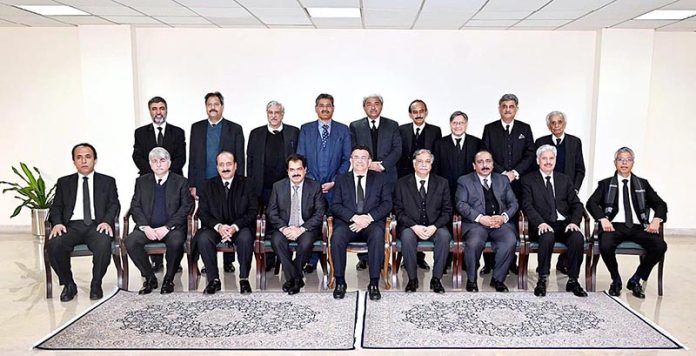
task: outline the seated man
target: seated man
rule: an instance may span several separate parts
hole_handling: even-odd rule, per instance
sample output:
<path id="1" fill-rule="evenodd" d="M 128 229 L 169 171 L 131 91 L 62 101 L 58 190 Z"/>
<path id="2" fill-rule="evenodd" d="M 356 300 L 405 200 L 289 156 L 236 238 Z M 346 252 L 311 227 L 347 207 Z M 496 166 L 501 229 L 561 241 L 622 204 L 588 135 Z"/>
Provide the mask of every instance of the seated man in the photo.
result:
<path id="1" fill-rule="evenodd" d="M 444 293 L 445 289 L 442 285 L 441 280 L 448 254 L 451 237 L 448 227 L 452 217 L 452 209 L 448 181 L 444 178 L 431 173 L 434 156 L 428 149 L 420 149 L 415 152 L 413 162 L 415 173 L 409 174 L 399 179 L 395 191 L 394 209 L 396 214 L 398 234 L 402 244 L 401 250 L 409 280 L 405 288 L 405 292 L 415 292 L 418 288 L 416 260 L 417 241 L 432 241 L 434 245 L 434 264 L 432 276 L 430 282 L 430 289 L 437 293 Z"/>
<path id="2" fill-rule="evenodd" d="M 641 299 L 645 297 L 641 281 L 647 281 L 653 267 L 662 259 L 667 249 L 667 245 L 663 239 L 657 238 L 661 222 L 665 221 L 667 216 L 667 205 L 653 189 L 646 179 L 640 178 L 631 173 L 634 162 L 634 153 L 630 148 L 622 147 L 615 154 L 614 163 L 617 171 L 613 176 L 600 181 L 597 188 L 587 202 L 586 207 L 595 220 L 601 223 L 599 237 L 600 253 L 610 273 L 612 280 L 609 291 L 611 296 L 619 296 L 622 288 L 622 283 L 615 254 L 617 246 L 624 241 L 631 241 L 641 245 L 646 251 L 646 255 L 642 259 L 634 274 L 627 283 L 627 289 L 631 290 L 633 295 Z M 650 209 L 655 211 L 654 216 L 650 221 Z"/>
<path id="3" fill-rule="evenodd" d="M 245 294 L 252 292 L 248 279 L 250 271 L 253 251 L 255 224 L 258 205 L 258 200 L 254 193 L 253 183 L 244 176 L 236 176 L 237 164 L 235 156 L 230 152 L 222 151 L 216 157 L 218 176 L 206 180 L 203 191 L 199 198 L 199 215 L 201 223 L 201 228 L 194 237 L 194 243 L 202 258 L 205 266 L 208 283 L 203 294 L 213 294 L 221 289 L 217 259 L 217 244 L 221 242 L 234 245 L 237 251 L 240 267 L 240 293 Z"/>
<path id="4" fill-rule="evenodd" d="M 304 285 L 302 268 L 310 256 L 314 242 L 321 236 L 323 219 L 326 209 L 326 202 L 319 183 L 310 179 L 305 179 L 306 171 L 306 160 L 303 155 L 291 154 L 287 159 L 287 173 L 288 177 L 273 184 L 267 212 L 268 220 L 272 233 L 272 247 L 276 255 L 280 259 L 286 279 L 282 289 L 290 295 L 297 294 Z M 289 246 L 290 242 L 297 242 L 296 258 L 293 262 Z"/>
<path id="5" fill-rule="evenodd" d="M 136 225 L 125 241 L 126 248 L 134 263 L 145 278 L 140 294 L 148 294 L 158 287 L 158 282 L 148 258 L 145 248 L 146 244 L 160 241 L 166 244 L 166 271 L 161 289 L 161 294 L 173 293 L 174 287 L 173 280 L 184 253 L 184 246 L 187 236 L 187 216 L 193 204 L 192 198 L 188 189 L 188 182 L 186 178 L 170 171 L 171 159 L 169 152 L 161 147 L 154 147 L 149 154 L 149 162 L 152 172 L 140 176 L 136 181 L 134 194 L 131 203 L 130 212 Z"/>
<path id="6" fill-rule="evenodd" d="M 462 217 L 462 232 L 465 244 L 465 262 L 468 280 L 466 286 L 466 290 L 472 292 L 478 292 L 477 277 L 477 262 L 481 256 L 487 240 L 491 240 L 495 254 L 495 265 L 491 284 L 497 292 L 508 292 L 508 288 L 504 283 L 508 269 L 513 258 L 516 244 L 516 231 L 510 218 L 517 212 L 518 204 L 507 177 L 493 171 L 494 162 L 490 152 L 483 150 L 475 154 L 473 166 L 475 171 L 459 178 L 456 195 L 457 209 Z"/>
<path id="7" fill-rule="evenodd" d="M 378 285 L 384 257 L 384 244 L 385 220 L 392 208 L 392 187 L 383 173 L 374 172 L 368 169 L 371 162 L 371 154 L 367 146 L 357 145 L 352 149 L 350 161 L 354 171 L 341 175 L 336 181 L 331 209 L 334 215 L 334 230 L 331 243 L 331 254 L 336 281 L 336 285 L 333 293 L 334 298 L 339 299 L 344 298 L 347 286 L 345 279 L 346 253 L 349 242 L 360 239 L 367 241 L 368 249 L 368 264 L 370 280 L 368 287 L 368 293 L 370 300 L 380 300 L 381 296 Z"/>
<path id="8" fill-rule="evenodd" d="M 72 148 L 72 159 L 78 173 L 62 177 L 57 182 L 54 200 L 49 213 L 49 219 L 53 226 L 49 236 L 48 246 L 51 265 L 58 276 L 60 284 L 65 286 L 59 298 L 63 303 L 72 300 L 77 293 L 77 287 L 72 276 L 70 255 L 75 245 L 86 244 L 93 255 L 92 281 L 90 287 L 90 299 L 94 300 L 103 298 L 101 283 L 110 262 L 113 233 L 113 224 L 120 207 L 115 180 L 111 177 L 94 172 L 94 167 L 97 161 L 97 153 L 94 147 L 87 143 L 80 143 Z"/>
<path id="9" fill-rule="evenodd" d="M 570 292 L 579 297 L 586 297 L 587 293 L 583 289 L 578 282 L 579 271 L 582 260 L 584 244 L 584 239 L 579 227 L 584 212 L 584 208 L 576 193 L 574 183 L 563 173 L 554 171 L 556 163 L 556 147 L 547 144 L 539 147 L 536 151 L 536 160 L 540 170 L 526 175 L 521 179 L 522 195 L 522 208 L 529 220 L 529 235 L 532 240 L 539 242 L 537 272 L 539 276 L 538 282 L 533 294 L 537 296 L 545 296 L 554 245 L 556 241 L 565 243 L 568 248 L 567 256 L 569 268 L 568 273 L 569 279 L 566 285 L 566 291 Z"/>

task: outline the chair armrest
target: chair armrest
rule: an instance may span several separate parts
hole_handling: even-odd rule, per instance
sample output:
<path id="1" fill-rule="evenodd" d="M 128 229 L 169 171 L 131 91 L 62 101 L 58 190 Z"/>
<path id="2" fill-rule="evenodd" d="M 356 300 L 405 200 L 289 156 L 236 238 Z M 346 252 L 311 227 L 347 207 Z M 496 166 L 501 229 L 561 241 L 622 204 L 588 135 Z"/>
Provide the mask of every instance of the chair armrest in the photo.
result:
<path id="1" fill-rule="evenodd" d="M 123 228 L 121 236 L 122 236 L 121 240 L 125 242 L 126 238 L 128 235 L 130 230 L 129 226 L 131 215 L 130 208 L 129 211 L 128 209 L 123 217 Z"/>
<path id="2" fill-rule="evenodd" d="M 391 213 L 385 220 L 385 230 L 384 237 L 385 245 L 389 245 L 391 242 L 391 226 L 392 218 Z"/>
<path id="3" fill-rule="evenodd" d="M 520 242 L 528 242 L 529 238 L 529 236 L 528 227 L 529 223 L 524 214 L 522 211 L 520 211 L 518 221 L 518 226 L 519 238 Z"/>
<path id="4" fill-rule="evenodd" d="M 388 229 L 390 233 L 392 239 L 392 243 L 394 241 L 396 241 L 397 237 L 396 227 L 397 227 L 398 222 L 396 218 L 394 217 L 390 224 L 388 224 Z"/>
<path id="5" fill-rule="evenodd" d="M 255 241 L 260 242 L 261 242 L 265 239 L 266 231 L 266 217 L 265 212 L 257 216 L 256 227 L 257 225 Z"/>
<path id="6" fill-rule="evenodd" d="M 332 237 L 333 231 L 333 216 L 327 216 L 326 219 L 326 241 L 329 242 L 330 242 Z"/>
<path id="7" fill-rule="evenodd" d="M 460 215 L 455 213 L 454 215 L 453 213 L 452 224 L 452 232 L 455 243 L 461 243 L 462 239 L 461 219 Z"/>

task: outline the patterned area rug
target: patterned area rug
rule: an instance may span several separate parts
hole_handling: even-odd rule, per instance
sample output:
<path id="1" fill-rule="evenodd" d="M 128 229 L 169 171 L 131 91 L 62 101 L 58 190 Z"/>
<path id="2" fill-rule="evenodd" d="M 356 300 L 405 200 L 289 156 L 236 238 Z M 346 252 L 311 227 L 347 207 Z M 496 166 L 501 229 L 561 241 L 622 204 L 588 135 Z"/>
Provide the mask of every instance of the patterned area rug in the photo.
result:
<path id="1" fill-rule="evenodd" d="M 493 349 L 501 348 L 540 349 L 550 348 L 567 349 L 675 349 L 683 347 L 679 342 L 621 302 L 603 293 L 592 293 L 586 298 L 578 298 L 569 293 L 550 293 L 544 298 L 535 297 L 532 292 L 514 293 L 447 293 L 443 295 L 432 293 L 409 293 L 384 293 L 380 302 L 367 302 L 365 308 L 362 348 L 460 348 Z"/>
<path id="2" fill-rule="evenodd" d="M 35 346 L 40 349 L 63 350 L 111 350 L 115 349 L 198 350 L 346 350 L 354 348 L 358 293 L 347 293 L 346 298 L 339 301 L 334 300 L 331 293 L 300 293 L 291 297 L 284 293 L 256 293 L 246 296 L 235 293 L 219 293 L 211 296 L 200 293 L 175 293 L 164 296 L 157 293 L 141 296 L 134 292 L 119 291 L 107 300 L 84 314 Z"/>

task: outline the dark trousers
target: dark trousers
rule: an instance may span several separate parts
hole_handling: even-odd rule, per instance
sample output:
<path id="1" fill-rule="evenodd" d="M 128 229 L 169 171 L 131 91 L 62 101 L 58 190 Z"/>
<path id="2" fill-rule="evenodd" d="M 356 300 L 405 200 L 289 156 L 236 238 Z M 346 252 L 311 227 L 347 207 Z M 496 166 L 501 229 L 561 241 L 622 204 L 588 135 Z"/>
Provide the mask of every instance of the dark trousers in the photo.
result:
<path id="1" fill-rule="evenodd" d="M 472 223 L 467 227 L 469 228 L 464 237 L 465 245 L 465 259 L 468 281 L 475 281 L 477 274 L 477 262 L 481 257 L 486 241 L 491 240 L 495 258 L 495 266 L 493 272 L 493 278 L 498 281 L 504 282 L 510 264 L 514 255 L 516 244 L 516 234 L 515 230 L 509 223 L 503 224 L 500 228 L 494 229 L 490 229 L 477 223 Z"/>
<path id="2" fill-rule="evenodd" d="M 205 266 L 208 281 L 215 279 L 219 279 L 219 271 L 217 263 L 217 244 L 221 242 L 221 237 L 219 233 L 211 229 L 203 228 L 196 233 L 194 238 L 194 242 Z M 236 249 L 239 260 L 240 270 L 240 278 L 245 279 L 249 277 L 252 259 L 254 239 L 254 235 L 251 233 L 250 229 L 245 227 L 235 234 L 231 240 Z"/>
<path id="3" fill-rule="evenodd" d="M 572 231 L 564 232 L 568 223 L 560 222 L 548 224 L 553 228 L 554 232 L 547 232 L 539 236 L 535 228 L 530 227 L 530 238 L 539 243 L 538 254 L 538 264 L 537 273 L 541 276 L 548 276 L 550 272 L 551 259 L 555 242 L 565 243 L 567 245 L 568 277 L 576 279 L 579 277 L 580 265 L 581 267 L 584 247 L 584 238 L 581 232 L 577 231 Z"/>
<path id="4" fill-rule="evenodd" d="M 74 283 L 71 267 L 71 260 L 70 255 L 75 245 L 82 244 L 86 244 L 88 248 L 93 254 L 92 280 L 91 284 L 95 286 L 101 286 L 102 279 L 110 263 L 111 253 L 112 238 L 106 234 L 96 231 L 97 222 L 87 226 L 80 220 L 78 221 L 70 221 L 66 227 L 67 232 L 59 236 L 54 237 L 48 241 L 48 246 L 51 265 L 58 276 L 60 285 L 64 285 Z"/>
<path id="5" fill-rule="evenodd" d="M 297 243 L 295 260 L 292 259 L 292 252 L 289 245 L 292 241 L 288 240 L 280 231 L 274 231 L 271 237 L 272 247 L 275 254 L 280 261 L 282 265 L 286 280 L 299 279 L 303 278 L 302 268 L 309 258 L 312 252 L 313 245 L 319 235 L 315 232 L 306 232 L 299 236 L 295 242 Z"/>
<path id="6" fill-rule="evenodd" d="M 334 230 L 331 243 L 331 253 L 334 269 L 335 267 L 334 277 L 344 277 L 346 264 L 346 252 L 349 242 L 358 241 L 367 241 L 368 249 L 368 261 L 369 275 L 370 279 L 379 279 L 380 273 L 384 258 L 384 221 L 373 221 L 369 226 L 357 233 L 351 231 L 346 224 L 337 225 Z"/>
<path id="7" fill-rule="evenodd" d="M 427 240 L 422 240 L 414 233 L 412 229 L 408 228 L 402 231 L 400 235 L 401 244 L 401 252 L 403 256 L 405 267 L 409 280 L 417 279 L 417 267 L 416 263 L 417 257 L 417 245 L 419 241 L 432 241 L 434 244 L 433 254 L 434 262 L 432 277 L 440 279 L 442 277 L 448 255 L 451 236 L 447 228 L 438 228 L 434 234 Z"/>
<path id="8" fill-rule="evenodd" d="M 643 280 L 647 280 L 653 268 L 663 257 L 667 249 L 667 243 L 656 234 L 652 234 L 645 231 L 641 225 L 634 224 L 630 229 L 623 223 L 613 223 L 615 232 L 600 232 L 599 239 L 600 252 L 613 281 L 620 281 L 621 279 L 618 268 L 618 264 L 615 253 L 617 246 L 624 241 L 632 241 L 642 246 L 646 250 L 646 254 L 642 259 L 635 273 Z"/>
<path id="9" fill-rule="evenodd" d="M 186 231 L 183 229 L 176 229 L 169 232 L 162 240 L 158 241 L 149 240 L 144 233 L 138 229 L 134 229 L 127 237 L 125 241 L 126 249 L 132 260 L 143 276 L 147 279 L 152 279 L 156 278 L 146 252 L 145 245 L 153 243 L 164 243 L 166 246 L 165 258 L 167 263 L 164 280 L 172 281 L 182 260 L 184 252 L 184 245 L 186 241 Z"/>

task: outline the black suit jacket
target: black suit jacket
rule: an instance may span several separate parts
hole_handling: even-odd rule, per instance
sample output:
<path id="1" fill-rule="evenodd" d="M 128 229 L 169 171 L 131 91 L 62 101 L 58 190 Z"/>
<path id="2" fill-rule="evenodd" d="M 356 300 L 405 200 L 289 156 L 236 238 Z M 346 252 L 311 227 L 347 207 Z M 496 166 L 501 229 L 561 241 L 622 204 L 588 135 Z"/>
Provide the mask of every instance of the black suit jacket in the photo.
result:
<path id="1" fill-rule="evenodd" d="M 304 222 L 302 225 L 308 232 L 321 232 L 323 217 L 326 211 L 327 204 L 322 192 L 321 185 L 313 180 L 306 178 L 303 183 L 301 200 L 302 218 Z M 283 227 L 288 226 L 291 210 L 291 183 L 289 178 L 286 178 L 274 183 L 267 211 L 267 216 L 273 231 L 278 230 Z"/>
<path id="2" fill-rule="evenodd" d="M 114 229 L 114 222 L 120 209 L 120 204 L 118 198 L 116 183 L 113 177 L 94 172 L 93 193 L 92 191 L 95 222 L 99 224 L 104 222 L 108 224 Z M 78 172 L 70 175 L 59 178 L 56 184 L 56 189 L 54 199 L 51 207 L 49 211 L 49 219 L 52 225 L 62 224 L 67 225 L 72 217 L 75 206 L 78 186 Z"/>
<path id="3" fill-rule="evenodd" d="M 258 200 L 254 192 L 254 188 L 250 180 L 245 177 L 235 176 L 232 182 L 227 199 L 225 196 L 225 188 L 219 175 L 206 181 L 202 194 L 199 199 L 199 216 L 202 226 L 212 229 L 219 223 L 231 225 L 235 224 L 241 229 L 247 227 L 253 232 L 257 230 L 255 226 L 258 206 Z"/>
<path id="4" fill-rule="evenodd" d="M 380 117 L 378 131 L 378 148 L 372 147 L 371 126 L 368 117 L 350 123 L 350 128 L 352 140 L 352 146 L 359 145 L 364 145 L 370 148 L 370 152 L 372 153 L 373 161 L 382 161 L 382 166 L 386 169 L 382 173 L 386 174 L 392 184 L 396 183 L 397 177 L 397 172 L 396 168 L 402 152 L 402 141 L 399 132 L 399 126 L 397 122 L 385 117 Z"/>
<path id="5" fill-rule="evenodd" d="M 205 180 L 207 129 L 209 122 L 207 118 L 193 124 L 191 128 L 190 147 L 188 172 L 189 186 L 198 188 L 204 185 Z M 245 158 L 245 140 L 241 126 L 223 118 L 218 124 L 223 125 L 220 141 L 220 147 L 218 152 L 224 151 L 228 151 L 234 154 L 237 165 L 236 176 L 244 176 Z"/>
<path id="6" fill-rule="evenodd" d="M 264 178 L 265 146 L 267 135 L 269 135 L 268 126 L 264 126 L 258 127 L 251 131 L 247 151 L 247 170 L 250 179 L 255 182 L 256 193 L 257 197 L 262 195 Z M 296 152 L 299 133 L 299 129 L 294 126 L 283 124 L 283 130 L 282 130 L 284 145 L 284 152 L 275 152 L 282 155 L 284 159 Z"/>
<path id="7" fill-rule="evenodd" d="M 521 176 L 525 175 L 533 166 L 535 159 L 534 141 L 531 128 L 528 124 L 521 121 L 515 120 L 511 131 L 512 143 L 509 151 L 506 142 L 506 132 L 499 119 L 486 125 L 484 128 L 482 140 L 484 145 L 491 153 L 495 162 L 494 167 L 494 171 L 498 173 L 514 170 Z M 511 160 L 506 160 L 508 153 L 511 153 Z"/>
<path id="8" fill-rule="evenodd" d="M 399 178 L 409 174 L 414 173 L 412 158 L 412 156 L 415 150 L 412 146 L 413 139 L 415 135 L 414 132 L 413 123 L 410 123 L 399 126 L 399 131 L 402 142 L 402 153 L 398 165 L 398 176 Z M 440 127 L 426 123 L 420 135 L 424 135 L 424 148 L 428 149 L 432 151 L 435 141 L 441 138 L 442 135 Z"/>
<path id="9" fill-rule="evenodd" d="M 187 179 L 180 175 L 170 172 L 166 182 L 166 209 L 169 219 L 165 225 L 169 228 L 183 229 L 187 229 L 187 216 L 193 205 L 193 201 L 190 193 Z M 154 199 L 154 191 L 156 183 L 156 179 L 153 173 L 148 173 L 136 179 L 135 187 L 135 191 L 131 201 L 130 213 L 137 226 L 150 226 L 153 209 Z"/>
<path id="10" fill-rule="evenodd" d="M 591 216 L 596 220 L 606 217 L 612 222 L 618 211 L 618 191 L 612 205 L 613 211 L 611 215 L 606 216 L 605 211 L 605 199 L 612 177 L 610 177 L 600 181 L 597 188 L 590 197 L 586 203 L 586 207 Z M 647 180 L 639 177 L 637 177 L 640 181 L 642 186 L 645 191 L 646 209 L 651 209 L 655 211 L 654 216 L 659 218 L 666 222 L 667 218 L 667 205 L 659 196 L 651 186 Z M 638 204 L 633 190 L 631 190 L 631 204 L 634 210 L 637 208 Z M 619 177 L 619 185 L 618 189 L 622 189 L 621 182 L 621 177 Z M 636 212 L 636 214 L 640 219 L 640 213 Z"/>
<path id="11" fill-rule="evenodd" d="M 484 147 L 482 141 L 478 138 L 469 134 L 465 134 L 463 150 L 464 161 L 459 166 L 456 161 L 459 152 L 452 139 L 452 135 L 450 134 L 436 141 L 433 149 L 434 159 L 432 171 L 438 175 L 447 179 L 453 202 L 454 200 L 454 194 L 457 188 L 457 181 L 460 176 L 470 173 L 474 171 L 473 166 L 475 154 Z M 462 168 L 457 170 L 458 166 Z"/>
<path id="12" fill-rule="evenodd" d="M 575 189 L 579 191 L 585 176 L 586 171 L 585 167 L 581 141 L 578 137 L 570 135 L 566 133 L 564 138 L 565 150 L 566 154 L 565 161 L 565 165 L 563 168 L 563 173 L 569 177 L 573 183 Z M 556 146 L 552 134 L 538 138 L 535 142 L 535 149 L 546 144 Z"/>
<path id="13" fill-rule="evenodd" d="M 553 209 L 553 202 L 547 192 L 545 179 L 539 171 L 528 174 L 521 178 L 522 194 L 522 199 L 521 203 L 523 212 L 527 215 L 529 222 L 530 230 L 535 230 L 540 224 L 545 223 L 549 224 L 552 218 L 556 217 L 556 210 L 565 217 L 565 223 L 573 223 L 579 226 L 584 212 L 584 207 L 577 195 L 573 184 L 569 177 L 564 174 L 557 172 L 553 173 L 555 204 L 556 209 Z"/>
<path id="14" fill-rule="evenodd" d="M 418 188 L 420 186 L 417 182 L 418 178 L 413 174 L 398 179 L 395 192 L 394 209 L 398 223 L 396 228 L 400 232 L 415 225 L 420 225 L 420 204 L 421 200 Z M 433 225 L 438 228 L 446 227 L 451 220 L 453 211 L 450 197 L 449 185 L 446 179 L 437 175 L 430 173 L 426 196 L 426 214 L 428 222 L 426 225 Z"/>
<path id="15" fill-rule="evenodd" d="M 149 164 L 149 160 L 148 156 L 150 151 L 157 146 L 155 136 L 155 130 L 152 124 L 150 123 L 135 130 L 134 137 L 134 141 L 132 158 L 138 169 L 141 176 L 152 172 Z M 186 148 L 184 130 L 167 122 L 162 147 L 166 149 L 170 154 L 171 158 L 171 172 L 181 175 L 183 175 L 183 167 L 186 162 Z"/>
<path id="16" fill-rule="evenodd" d="M 371 215 L 375 223 L 383 224 L 385 219 L 392 209 L 392 198 L 393 186 L 389 183 L 387 178 L 383 173 L 379 173 L 372 171 L 368 171 L 367 174 L 365 188 L 365 199 L 363 213 Z M 351 171 L 340 176 L 335 180 L 334 194 L 331 206 L 331 210 L 335 218 L 335 225 L 349 225 L 352 217 L 358 213 L 357 210 L 356 185 L 355 187 L 353 172 Z"/>

